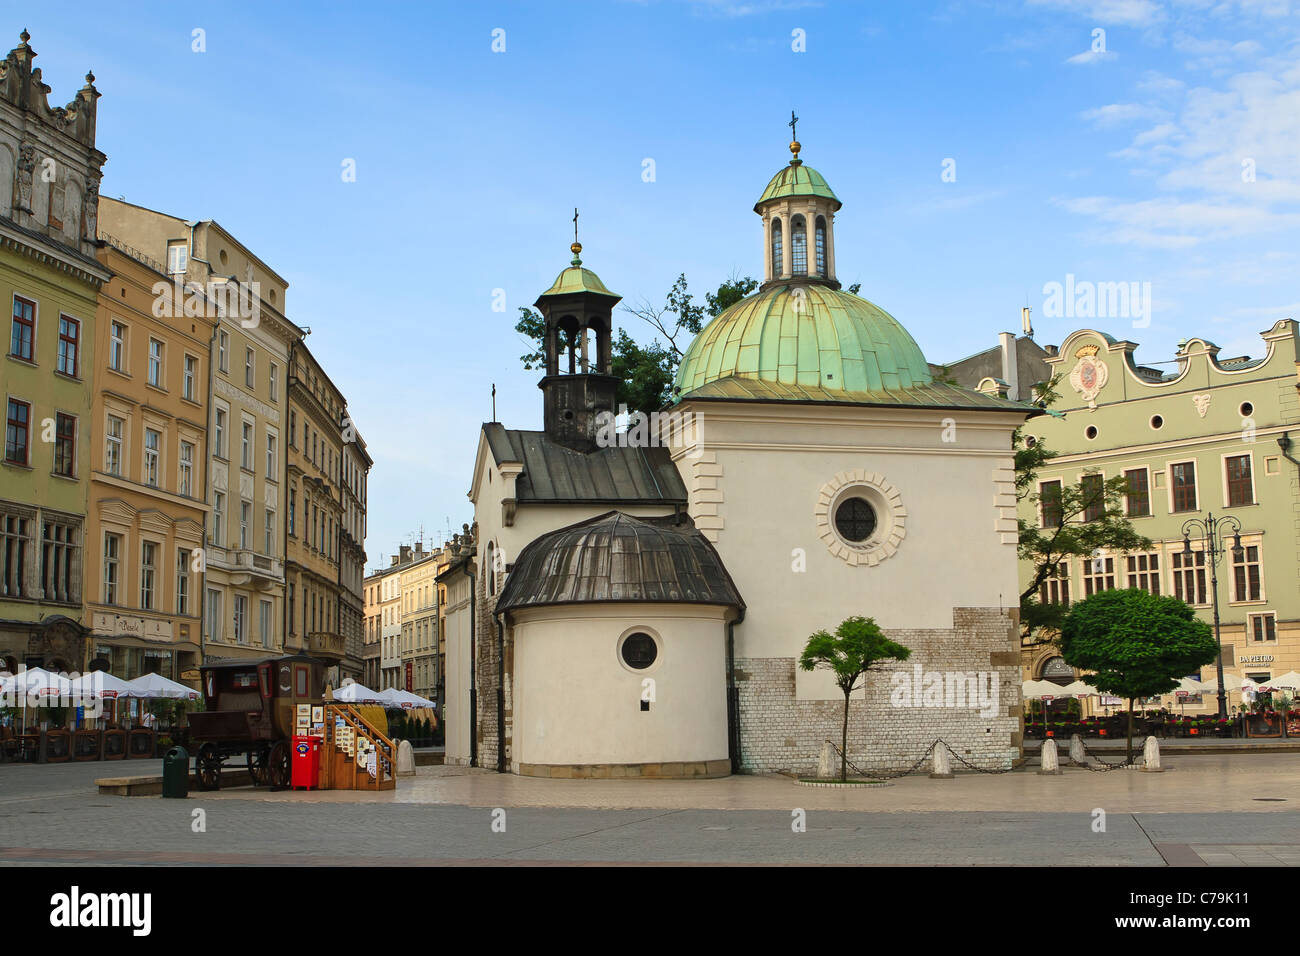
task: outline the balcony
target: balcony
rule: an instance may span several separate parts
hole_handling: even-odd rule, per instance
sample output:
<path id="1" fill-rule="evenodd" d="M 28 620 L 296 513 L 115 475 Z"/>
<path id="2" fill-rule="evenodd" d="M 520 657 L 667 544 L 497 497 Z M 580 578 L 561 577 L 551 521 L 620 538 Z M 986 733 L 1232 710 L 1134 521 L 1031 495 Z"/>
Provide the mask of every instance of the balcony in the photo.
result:
<path id="1" fill-rule="evenodd" d="M 307 652 L 312 656 L 331 661 L 340 661 L 346 657 L 345 640 L 344 635 L 328 632 L 313 632 L 308 634 Z"/>
<path id="2" fill-rule="evenodd" d="M 233 583 L 265 589 L 276 583 L 282 583 L 284 579 L 284 571 L 282 562 L 272 557 L 250 550 L 231 549 L 226 551 L 227 566 L 240 575 Z"/>

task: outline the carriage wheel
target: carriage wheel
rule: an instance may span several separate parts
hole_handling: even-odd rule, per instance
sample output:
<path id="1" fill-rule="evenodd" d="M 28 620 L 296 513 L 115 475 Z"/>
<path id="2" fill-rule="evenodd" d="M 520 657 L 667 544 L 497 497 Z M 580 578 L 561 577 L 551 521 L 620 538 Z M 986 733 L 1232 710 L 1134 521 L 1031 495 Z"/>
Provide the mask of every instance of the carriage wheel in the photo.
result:
<path id="1" fill-rule="evenodd" d="M 202 745 L 199 750 L 196 760 L 196 765 L 198 781 L 198 788 L 203 791 L 217 790 L 220 786 L 221 758 L 215 745 L 209 742 Z"/>
<path id="2" fill-rule="evenodd" d="M 284 740 L 279 740 L 274 743 L 270 749 L 267 761 L 267 779 L 273 789 L 283 789 L 289 786 L 290 780 L 290 752 L 288 743 Z"/>
<path id="3" fill-rule="evenodd" d="M 264 745 L 248 752 L 247 757 L 248 769 L 253 786 L 267 786 L 268 778 L 269 748 Z"/>

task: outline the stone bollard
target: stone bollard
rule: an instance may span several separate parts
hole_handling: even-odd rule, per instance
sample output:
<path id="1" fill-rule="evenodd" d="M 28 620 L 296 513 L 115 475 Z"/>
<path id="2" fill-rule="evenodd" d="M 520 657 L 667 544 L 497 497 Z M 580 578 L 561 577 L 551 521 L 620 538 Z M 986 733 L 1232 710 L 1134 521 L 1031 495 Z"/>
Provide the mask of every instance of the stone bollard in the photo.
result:
<path id="1" fill-rule="evenodd" d="M 1069 748 L 1070 762 L 1072 766 L 1087 766 L 1087 757 L 1085 747 L 1082 739 L 1080 735 L 1076 733 L 1071 735 Z"/>
<path id="2" fill-rule="evenodd" d="M 1161 763 L 1159 745 L 1156 736 L 1148 736 L 1144 745 L 1142 770 L 1146 772 L 1164 772 Z"/>
<path id="3" fill-rule="evenodd" d="M 953 779 L 954 775 L 951 770 L 948 748 L 941 742 L 935 745 L 932 752 L 932 769 L 929 775 L 930 779 Z"/>
<path id="4" fill-rule="evenodd" d="M 400 740 L 397 749 L 397 776 L 415 776 L 414 752 L 409 740 Z"/>
<path id="5" fill-rule="evenodd" d="M 835 760 L 831 742 L 827 740 L 823 742 L 817 766 L 817 779 L 827 780 L 838 777 L 839 768 Z"/>
<path id="6" fill-rule="evenodd" d="M 1055 740 L 1047 737 L 1044 741 L 1040 750 L 1040 768 L 1037 772 L 1042 775 L 1058 775 L 1062 773 L 1059 763 L 1058 751 Z"/>

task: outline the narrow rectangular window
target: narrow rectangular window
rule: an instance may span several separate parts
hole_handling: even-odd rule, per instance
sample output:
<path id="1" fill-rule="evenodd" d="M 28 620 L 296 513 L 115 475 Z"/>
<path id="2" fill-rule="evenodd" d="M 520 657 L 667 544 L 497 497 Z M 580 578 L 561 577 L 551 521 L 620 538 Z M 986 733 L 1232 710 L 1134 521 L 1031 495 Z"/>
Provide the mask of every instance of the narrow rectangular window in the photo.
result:
<path id="1" fill-rule="evenodd" d="M 1203 605 L 1208 603 L 1206 583 L 1205 562 L 1205 552 L 1199 549 L 1187 555 L 1182 549 L 1172 553 L 1172 565 L 1174 588 L 1174 596 L 1192 605 Z"/>
<path id="2" fill-rule="evenodd" d="M 1262 594 L 1259 549 L 1257 545 L 1243 546 L 1241 558 L 1233 556 L 1234 591 L 1233 600 L 1237 602 L 1262 600 Z"/>
<path id="3" fill-rule="evenodd" d="M 1062 484 L 1060 480 L 1040 482 L 1039 493 L 1042 517 L 1042 526 L 1046 528 L 1054 528 L 1062 526 L 1063 518 Z"/>
<path id="4" fill-rule="evenodd" d="M 105 604 L 114 605 L 118 604 L 119 567 L 122 537 L 117 534 L 105 534 L 104 544 L 103 599 Z"/>
<path id="5" fill-rule="evenodd" d="M 277 447 L 276 436 L 268 434 L 266 440 L 266 478 L 273 480 L 277 477 Z"/>
<path id="6" fill-rule="evenodd" d="M 144 463 L 144 483 L 154 487 L 159 487 L 159 459 L 161 439 L 161 433 L 152 429 L 146 429 L 145 434 Z"/>
<path id="7" fill-rule="evenodd" d="M 105 470 L 112 475 L 120 476 L 123 451 L 123 437 L 124 419 L 109 415 L 107 419 L 107 425 L 105 455 Z"/>
<path id="8" fill-rule="evenodd" d="M 259 627 L 261 642 L 264 648 L 271 648 L 271 624 L 272 604 L 268 601 L 260 601 Z"/>
<path id="9" fill-rule="evenodd" d="M 227 417 L 225 409 L 217 408 L 215 411 L 214 443 L 215 447 L 215 456 L 222 458 L 228 458 L 226 450 L 226 423 Z"/>
<path id="10" fill-rule="evenodd" d="M 1170 465 L 1170 473 L 1174 512 L 1187 512 L 1197 510 L 1195 462 L 1183 462 Z"/>
<path id="11" fill-rule="evenodd" d="M 155 591 L 156 559 L 157 546 L 155 543 L 145 541 L 142 546 L 140 607 L 145 610 L 154 610 Z"/>
<path id="12" fill-rule="evenodd" d="M 1147 468 L 1126 470 L 1124 475 L 1128 483 L 1128 489 L 1126 497 L 1127 506 L 1126 510 L 1127 516 L 1132 517 L 1150 516 L 1150 505 L 1149 478 Z"/>
<path id="13" fill-rule="evenodd" d="M 1253 480 L 1250 454 L 1225 458 L 1228 506 L 1242 506 L 1254 504 Z"/>
<path id="14" fill-rule="evenodd" d="M 124 371 L 125 346 L 126 328 L 121 322 L 112 321 L 110 327 L 110 341 L 109 368 L 116 371 Z"/>
<path id="15" fill-rule="evenodd" d="M 5 460 L 13 464 L 27 465 L 29 452 L 30 404 L 9 398 L 7 409 Z"/>
<path id="16" fill-rule="evenodd" d="M 178 479 L 178 493 L 187 497 L 192 496 L 192 485 L 194 450 L 194 444 L 187 442 L 180 442 L 180 449 Z"/>
<path id="17" fill-rule="evenodd" d="M 189 612 L 189 604 L 188 600 L 190 579 L 190 552 L 184 548 L 177 548 L 176 577 L 176 613 L 186 616 Z"/>
<path id="18" fill-rule="evenodd" d="M 219 641 L 224 639 L 224 618 L 222 612 L 222 591 L 215 589 L 208 589 L 207 594 L 206 610 L 207 614 L 206 630 L 208 638 Z"/>
<path id="19" fill-rule="evenodd" d="M 252 470 L 251 455 L 251 448 L 253 437 L 253 424 L 247 421 L 241 422 L 241 467 L 248 470 Z"/>
<path id="20" fill-rule="evenodd" d="M 210 537 L 213 544 L 219 547 L 224 547 L 225 509 L 225 496 L 223 492 L 213 491 L 213 505 L 212 528 Z"/>
<path id="21" fill-rule="evenodd" d="M 163 380 L 163 342 L 150 338 L 149 343 L 148 374 L 148 384 L 161 388 Z"/>
<path id="22" fill-rule="evenodd" d="M 73 477 L 75 473 L 76 417 L 62 413 L 56 413 L 55 473 L 65 477 Z"/>
<path id="23" fill-rule="evenodd" d="M 251 502 L 241 500 L 240 512 L 239 549 L 244 550 L 248 549 L 251 530 Z"/>
<path id="24" fill-rule="evenodd" d="M 245 374 L 246 386 L 251 389 L 255 387 L 255 363 L 254 350 L 251 348 L 246 348 L 246 357 Z"/>
<path id="25" fill-rule="evenodd" d="M 269 367 L 269 392 L 271 401 L 274 402 L 278 400 L 278 367 L 275 363 L 271 363 Z"/>
<path id="26" fill-rule="evenodd" d="M 243 644 L 247 642 L 247 597 L 243 595 L 236 595 L 234 599 L 234 616 L 233 620 L 235 637 L 236 642 Z"/>
<path id="27" fill-rule="evenodd" d="M 229 337 L 227 332 L 223 331 L 218 331 L 218 348 L 219 370 L 224 373 L 228 373 L 228 357 Z"/>
<path id="28" fill-rule="evenodd" d="M 198 358 L 186 354 L 184 364 L 184 372 L 183 395 L 187 400 L 196 401 L 196 383 L 198 371 Z"/>
<path id="29" fill-rule="evenodd" d="M 182 241 L 168 243 L 167 250 L 167 270 L 170 275 L 184 274 L 187 270 L 188 260 L 188 253 L 187 244 Z"/>
<path id="30" fill-rule="evenodd" d="M 10 354 L 25 361 L 33 361 L 33 353 L 35 333 L 35 315 L 36 307 L 34 302 L 16 295 L 13 298 L 11 342 Z"/>
<path id="31" fill-rule="evenodd" d="M 1105 503 L 1104 480 L 1100 474 L 1090 474 L 1081 476 L 1080 487 L 1083 497 L 1084 512 L 1083 519 L 1088 522 L 1100 520 L 1105 515 Z"/>
<path id="32" fill-rule="evenodd" d="M 77 377 L 79 368 L 79 344 L 81 323 L 77 320 L 61 314 L 60 318 L 57 363 L 56 367 L 59 372 L 72 377 Z"/>
<path id="33" fill-rule="evenodd" d="M 275 555 L 274 541 L 275 521 L 275 512 L 270 509 L 265 509 L 265 546 L 264 553 L 267 555 Z"/>

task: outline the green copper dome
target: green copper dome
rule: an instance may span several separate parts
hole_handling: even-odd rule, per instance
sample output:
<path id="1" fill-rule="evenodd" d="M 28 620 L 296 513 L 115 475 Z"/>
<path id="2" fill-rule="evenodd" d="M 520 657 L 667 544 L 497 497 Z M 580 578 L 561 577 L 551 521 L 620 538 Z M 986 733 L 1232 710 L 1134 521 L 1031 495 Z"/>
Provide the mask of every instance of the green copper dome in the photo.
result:
<path id="1" fill-rule="evenodd" d="M 706 326 L 693 340 L 679 367 L 674 395 L 678 400 L 705 386 L 726 379 L 750 380 L 774 387 L 763 389 L 767 394 L 838 401 L 878 401 L 882 394 L 931 385 L 932 379 L 927 362 L 915 341 L 891 315 L 863 298 L 819 283 L 776 284 L 731 306 Z"/>
<path id="2" fill-rule="evenodd" d="M 755 206 L 755 212 L 759 212 L 763 203 L 773 199 L 798 196 L 815 196 L 833 200 L 837 211 L 842 205 L 822 175 L 814 169 L 795 159 L 772 178 Z"/>
<path id="3" fill-rule="evenodd" d="M 575 264 L 562 271 L 549 289 L 544 292 L 542 296 L 570 294 L 588 292 L 618 298 L 616 294 L 611 292 L 594 272 Z"/>

